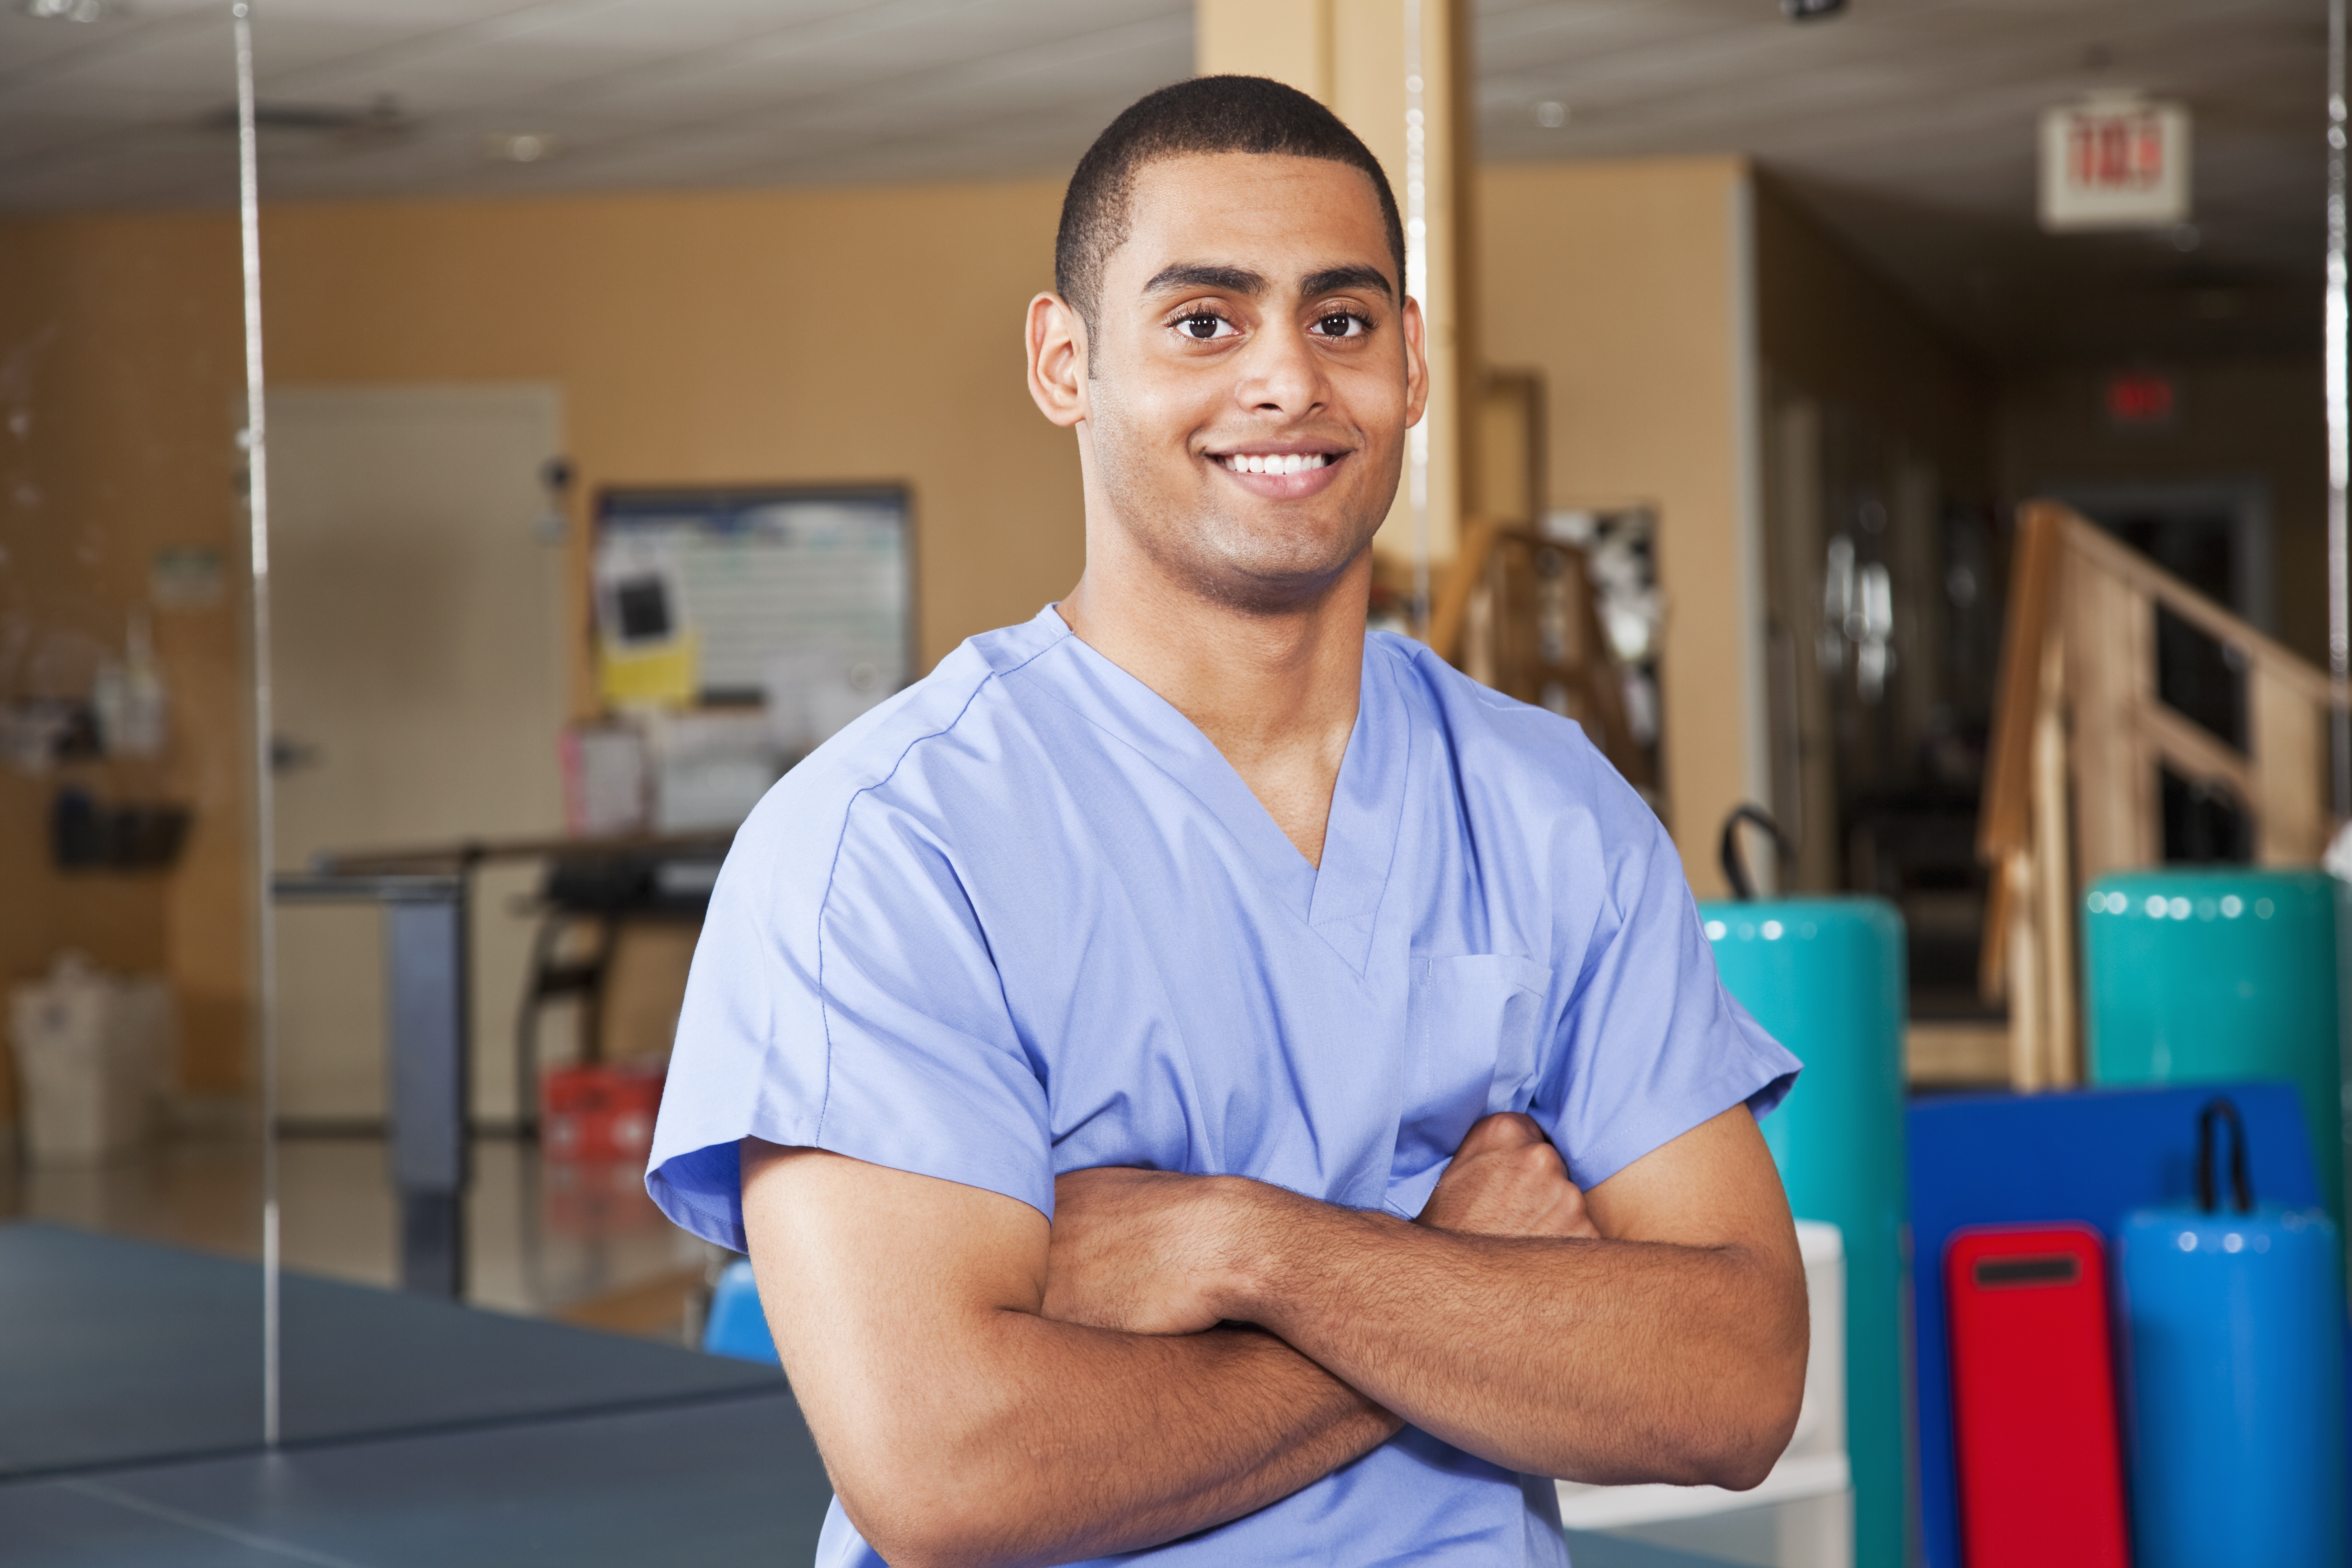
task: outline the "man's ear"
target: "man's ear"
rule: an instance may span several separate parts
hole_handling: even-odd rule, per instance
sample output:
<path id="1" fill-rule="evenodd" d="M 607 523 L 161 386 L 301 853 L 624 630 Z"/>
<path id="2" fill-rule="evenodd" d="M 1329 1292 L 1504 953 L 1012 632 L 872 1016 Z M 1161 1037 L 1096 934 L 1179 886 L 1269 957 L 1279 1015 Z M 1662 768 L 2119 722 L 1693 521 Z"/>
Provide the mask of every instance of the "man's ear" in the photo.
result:
<path id="1" fill-rule="evenodd" d="M 1402 314 L 1407 377 L 1407 428 L 1417 425 L 1425 412 L 1429 392 L 1429 374 L 1425 348 L 1425 322 L 1418 301 L 1408 295 L 1405 299 Z"/>
<path id="2" fill-rule="evenodd" d="M 1083 321 L 1074 308 L 1055 293 L 1039 293 L 1029 304 L 1026 337 L 1028 385 L 1034 400 L 1047 418 L 1057 426 L 1073 426 L 1088 416 L 1087 347 Z"/>

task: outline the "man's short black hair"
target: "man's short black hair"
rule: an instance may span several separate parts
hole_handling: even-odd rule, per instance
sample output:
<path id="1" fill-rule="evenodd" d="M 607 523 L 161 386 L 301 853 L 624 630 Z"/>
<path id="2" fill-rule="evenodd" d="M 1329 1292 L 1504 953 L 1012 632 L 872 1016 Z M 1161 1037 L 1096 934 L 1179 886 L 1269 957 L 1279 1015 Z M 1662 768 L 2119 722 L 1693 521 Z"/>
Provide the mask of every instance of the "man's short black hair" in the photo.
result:
<path id="1" fill-rule="evenodd" d="M 1078 164 L 1065 195 L 1055 250 L 1055 290 L 1079 311 L 1091 331 L 1097 319 L 1100 276 L 1105 261 L 1129 234 L 1129 204 L 1136 174 L 1145 164 L 1169 157 L 1234 153 L 1318 158 L 1345 163 L 1363 172 L 1376 193 L 1401 295 L 1405 273 L 1405 245 L 1400 213 L 1386 174 L 1365 144 L 1330 110 L 1306 93 L 1270 79 L 1225 75 L 1192 79 L 1155 91 L 1130 106 L 1104 131 Z"/>

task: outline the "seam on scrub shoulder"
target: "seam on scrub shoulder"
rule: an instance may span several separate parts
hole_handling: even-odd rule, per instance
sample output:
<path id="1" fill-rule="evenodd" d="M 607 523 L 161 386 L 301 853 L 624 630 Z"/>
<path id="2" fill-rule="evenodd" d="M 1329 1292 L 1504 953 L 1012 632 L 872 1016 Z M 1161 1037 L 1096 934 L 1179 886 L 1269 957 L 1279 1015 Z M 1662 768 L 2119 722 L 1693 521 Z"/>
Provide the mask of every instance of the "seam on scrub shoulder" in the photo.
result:
<path id="1" fill-rule="evenodd" d="M 834 853 L 828 866 L 826 887 L 818 908 L 816 939 L 816 988 L 825 1050 L 825 1079 L 815 1124 L 816 1137 L 822 1141 L 829 1110 L 834 1050 L 830 1031 L 830 1011 L 825 994 L 824 922 L 837 876 L 839 858 L 845 842 L 849 818 L 861 797 L 888 784 L 914 750 L 923 742 L 952 732 L 989 685 L 1021 668 L 1064 639 L 1057 638 L 1005 670 L 989 669 L 972 688 L 952 718 L 938 728 L 911 738 L 880 777 L 853 791 L 844 808 Z"/>
<path id="2" fill-rule="evenodd" d="M 1216 808 L 1190 785 L 1136 742 L 1065 698 L 1049 685 L 1041 685 L 1037 689 L 1112 742 L 1129 752 L 1172 783 L 1213 817 L 1216 818 Z"/>
<path id="3" fill-rule="evenodd" d="M 1434 653 L 1426 644 L 1393 633 L 1382 637 L 1379 644 L 1410 668 L 1426 664 L 1433 685 L 1454 684 L 1465 689 L 1464 693 L 1483 707 L 1502 713 L 1532 707 L 1473 679 Z"/>

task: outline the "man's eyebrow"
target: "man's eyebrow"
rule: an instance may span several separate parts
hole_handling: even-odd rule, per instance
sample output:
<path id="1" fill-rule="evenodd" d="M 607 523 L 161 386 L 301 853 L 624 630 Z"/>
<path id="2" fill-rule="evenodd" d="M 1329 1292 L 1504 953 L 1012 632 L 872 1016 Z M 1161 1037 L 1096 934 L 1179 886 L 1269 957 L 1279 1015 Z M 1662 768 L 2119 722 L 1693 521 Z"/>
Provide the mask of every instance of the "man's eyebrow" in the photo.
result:
<path id="1" fill-rule="evenodd" d="M 1150 295 L 1168 289 L 1189 288 L 1213 289 L 1252 297 L 1264 293 L 1267 281 L 1262 275 L 1243 268 L 1211 264 L 1177 264 L 1165 268 L 1146 284 L 1142 292 Z"/>
<path id="2" fill-rule="evenodd" d="M 1356 265 L 1326 269 L 1307 275 L 1301 283 L 1301 294 L 1310 296 L 1349 289 L 1371 290 L 1391 299 L 1395 296 L 1393 287 L 1385 274 L 1370 266 Z"/>

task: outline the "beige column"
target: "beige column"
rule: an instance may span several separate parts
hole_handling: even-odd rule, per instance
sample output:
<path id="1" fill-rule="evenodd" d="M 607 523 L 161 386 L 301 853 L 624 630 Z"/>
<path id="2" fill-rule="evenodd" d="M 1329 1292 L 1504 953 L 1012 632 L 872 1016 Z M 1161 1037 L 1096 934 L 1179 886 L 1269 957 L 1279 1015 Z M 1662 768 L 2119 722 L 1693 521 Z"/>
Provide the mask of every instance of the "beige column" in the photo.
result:
<path id="1" fill-rule="evenodd" d="M 1394 505 L 1375 542 L 1402 583 L 1423 551 L 1436 572 L 1452 559 L 1465 507 L 1464 420 L 1465 378 L 1476 373 L 1463 346 L 1476 341 L 1470 296 L 1474 149 L 1470 116 L 1468 0 L 1195 0 L 1196 66 L 1201 74 L 1255 74 L 1287 82 L 1324 102 L 1355 131 L 1383 165 L 1408 225 L 1409 291 L 1421 301 L 1428 325 L 1433 395 Z"/>

